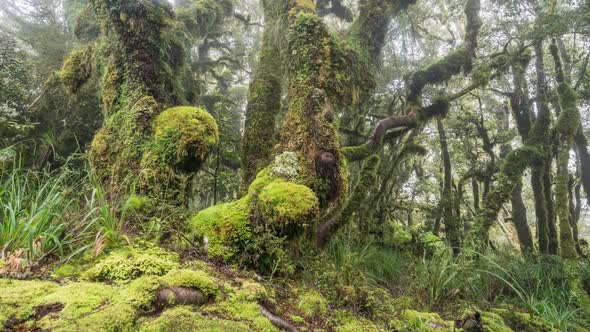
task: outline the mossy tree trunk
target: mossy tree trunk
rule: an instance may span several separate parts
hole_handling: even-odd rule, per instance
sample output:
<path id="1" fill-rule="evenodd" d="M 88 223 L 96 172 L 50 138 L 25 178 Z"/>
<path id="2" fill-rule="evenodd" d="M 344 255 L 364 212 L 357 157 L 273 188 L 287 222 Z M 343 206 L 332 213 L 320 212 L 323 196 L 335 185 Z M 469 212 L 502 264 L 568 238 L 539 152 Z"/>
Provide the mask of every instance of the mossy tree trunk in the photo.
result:
<path id="1" fill-rule="evenodd" d="M 553 193 L 551 180 L 551 176 L 553 133 L 551 126 L 552 118 L 551 111 L 547 102 L 547 90 L 544 57 L 543 41 L 541 40 L 534 45 L 535 57 L 535 68 L 537 83 L 535 101 L 537 109 L 537 117 L 531 130 L 527 138 L 529 144 L 535 144 L 539 146 L 543 156 L 543 162 L 537 165 L 532 168 L 531 183 L 535 197 L 535 207 L 537 215 L 537 222 L 540 252 L 547 254 L 558 254 L 558 242 L 555 224 L 555 217 L 553 209 Z"/>
<path id="2" fill-rule="evenodd" d="M 384 43 L 388 24 L 393 15 L 414 1 L 364 0 L 360 2 L 360 13 L 354 24 L 349 38 L 342 40 L 330 34 L 316 11 L 313 0 L 292 1 L 288 18 L 287 57 L 286 62 L 289 81 L 288 94 L 288 110 L 276 152 L 297 152 L 304 167 L 304 183 L 316 192 L 324 209 L 341 206 L 345 202 L 348 189 L 348 178 L 345 158 L 341 152 L 335 121 L 339 112 L 347 112 L 364 101 L 375 85 L 371 70 L 377 61 Z"/>
<path id="3" fill-rule="evenodd" d="M 575 136 L 579 128 L 581 122 L 579 112 L 577 108 L 577 94 L 573 89 L 565 80 L 562 65 L 555 40 L 550 49 L 554 59 L 556 74 L 556 80 L 558 84 L 558 89 L 559 105 L 561 109 L 556 125 L 558 137 L 558 145 L 557 170 L 555 185 L 557 214 L 559 218 L 560 254 L 562 258 L 574 258 L 577 256 L 575 246 L 570 217 L 569 202 L 569 185 L 570 177 L 568 169 L 570 149 L 572 149 Z"/>
<path id="4" fill-rule="evenodd" d="M 246 111 L 246 118 L 241 153 L 241 158 L 243 173 L 242 186 L 242 192 L 246 192 L 249 185 L 255 178 L 258 172 L 270 164 L 274 147 L 276 143 L 275 134 L 276 128 L 275 119 L 281 108 L 282 89 L 281 88 L 284 76 L 283 53 L 281 46 L 284 38 L 282 34 L 286 30 L 284 17 L 288 12 L 289 0 L 263 0 L 263 4 L 265 19 L 265 25 L 259 59 L 256 70 L 249 88 L 248 105 Z"/>
<path id="5" fill-rule="evenodd" d="M 521 251 L 524 255 L 533 254 L 534 252 L 534 244 L 531 232 L 527 219 L 527 210 L 522 195 L 522 187 L 523 189 L 522 179 L 516 183 L 510 197 L 512 221 L 515 227 L 517 234 Z M 527 114 L 526 117 L 528 119 L 528 110 L 519 104 L 524 99 L 516 99 L 515 102 L 511 103 L 513 114 L 517 115 L 522 112 L 522 113 Z M 498 112 L 498 120 L 501 122 L 502 130 L 510 130 L 510 126 L 508 116 L 505 112 Z M 501 147 L 500 156 L 503 159 L 512 149 L 511 144 L 507 143 Z M 515 94 L 522 92 L 517 81 L 515 85 Z M 515 65 L 517 68 L 519 65 Z"/>
<path id="6" fill-rule="evenodd" d="M 112 198 L 124 196 L 134 191 L 159 199 L 174 200 L 178 204 L 185 203 L 188 180 L 198 169 L 217 140 L 217 127 L 212 117 L 202 109 L 192 108 L 175 109 L 162 116 L 165 109 L 177 105 L 193 104 L 195 83 L 190 74 L 188 47 L 194 39 L 219 25 L 232 9 L 231 2 L 207 0 L 193 1 L 175 13 L 170 4 L 159 1 L 136 1 L 92 0 L 91 4 L 101 25 L 102 36 L 79 51 L 73 52 L 65 63 L 61 73 L 62 80 L 69 91 L 74 94 L 93 74 L 101 78 L 100 87 L 105 120 L 103 128 L 98 131 L 91 146 L 89 156 L 95 176 L 107 187 Z M 216 20 L 205 25 L 202 18 L 213 13 Z"/>
<path id="7" fill-rule="evenodd" d="M 445 234 L 450 244 L 454 254 L 459 254 L 460 244 L 461 246 L 458 222 L 458 216 L 453 213 L 453 209 L 454 203 L 457 197 L 454 197 L 452 189 L 453 183 L 451 160 L 449 152 L 446 132 L 441 118 L 439 116 L 436 121 L 441 149 L 441 156 L 443 167 L 444 178 L 443 181 L 443 188 L 441 200 L 444 224 L 445 226 Z"/>

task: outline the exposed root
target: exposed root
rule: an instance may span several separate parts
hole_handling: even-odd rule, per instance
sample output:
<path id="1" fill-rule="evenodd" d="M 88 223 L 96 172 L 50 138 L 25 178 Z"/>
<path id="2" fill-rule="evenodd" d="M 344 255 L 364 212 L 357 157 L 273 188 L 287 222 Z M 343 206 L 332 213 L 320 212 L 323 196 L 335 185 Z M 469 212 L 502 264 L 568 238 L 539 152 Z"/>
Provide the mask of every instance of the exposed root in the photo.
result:
<path id="1" fill-rule="evenodd" d="M 267 309 L 262 305 L 258 305 L 259 309 L 264 316 L 270 320 L 272 324 L 286 331 L 293 332 L 299 332 L 297 328 L 285 320 L 273 314 Z"/>

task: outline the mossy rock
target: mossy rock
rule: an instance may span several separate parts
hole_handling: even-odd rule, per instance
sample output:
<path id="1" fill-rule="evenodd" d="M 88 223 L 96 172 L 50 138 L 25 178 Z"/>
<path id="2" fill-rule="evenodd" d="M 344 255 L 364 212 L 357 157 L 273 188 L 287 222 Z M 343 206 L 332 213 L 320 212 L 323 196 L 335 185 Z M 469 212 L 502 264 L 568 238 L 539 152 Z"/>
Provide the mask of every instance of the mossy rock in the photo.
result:
<path id="1" fill-rule="evenodd" d="M 154 275 L 158 276 L 163 275 L 179 266 L 179 258 L 177 254 L 170 252 L 158 247 L 147 245 L 146 247 L 138 246 L 113 251 L 91 268 L 84 273 L 84 277 L 90 280 L 97 281 L 108 281 L 123 282 L 132 280 L 144 275 Z"/>
<path id="2" fill-rule="evenodd" d="M 193 235 L 204 240 L 208 257 L 222 259 L 229 261 L 233 259 L 239 251 L 239 250 L 252 241 L 252 231 L 249 218 L 249 205 L 248 198 L 246 197 L 236 201 L 217 205 L 201 211 L 191 220 L 191 227 Z"/>
<path id="3" fill-rule="evenodd" d="M 213 117 L 206 111 L 200 108 L 190 107 L 175 107 L 166 110 L 157 116 L 154 125 L 154 139 L 155 149 L 159 159 L 178 170 L 185 172 L 193 172 L 199 169 L 202 164 L 213 147 L 218 141 L 218 127 Z"/>
<path id="4" fill-rule="evenodd" d="M 214 296 L 216 293 L 218 288 L 212 278 L 202 271 L 196 271 L 184 269 L 173 269 L 161 278 L 162 282 L 168 287 L 179 287 L 197 289 L 207 296 Z"/>

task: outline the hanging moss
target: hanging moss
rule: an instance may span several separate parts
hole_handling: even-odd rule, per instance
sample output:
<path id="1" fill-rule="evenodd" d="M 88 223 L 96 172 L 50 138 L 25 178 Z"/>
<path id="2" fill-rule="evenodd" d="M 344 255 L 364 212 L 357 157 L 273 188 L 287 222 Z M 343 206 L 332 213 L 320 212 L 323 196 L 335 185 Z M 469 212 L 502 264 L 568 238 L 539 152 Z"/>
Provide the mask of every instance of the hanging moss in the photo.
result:
<path id="1" fill-rule="evenodd" d="M 86 41 L 90 41 L 94 40 L 99 37 L 101 31 L 99 23 L 93 8 L 91 4 L 87 4 L 76 19 L 76 23 L 74 27 L 74 33 L 78 39 Z"/>
<path id="2" fill-rule="evenodd" d="M 223 21 L 225 17 L 232 14 L 233 6 L 231 0 L 203 0 L 199 1 L 192 1 L 190 4 L 179 9 L 177 16 L 179 21 L 183 23 L 187 30 L 194 36 L 204 36 L 218 28 Z"/>

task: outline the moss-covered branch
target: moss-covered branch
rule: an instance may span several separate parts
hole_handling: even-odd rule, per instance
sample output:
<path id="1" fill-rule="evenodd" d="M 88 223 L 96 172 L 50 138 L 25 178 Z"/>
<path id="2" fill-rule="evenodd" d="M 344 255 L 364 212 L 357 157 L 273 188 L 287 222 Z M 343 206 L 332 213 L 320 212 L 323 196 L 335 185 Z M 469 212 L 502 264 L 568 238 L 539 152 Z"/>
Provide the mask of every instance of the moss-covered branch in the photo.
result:
<path id="1" fill-rule="evenodd" d="M 538 147 L 526 146 L 508 153 L 502 162 L 497 182 L 485 199 L 483 205 L 474 221 L 473 226 L 469 232 L 465 243 L 470 246 L 476 246 L 487 243 L 489 238 L 489 230 L 496 220 L 498 214 L 505 202 L 510 198 L 510 194 L 521 179 L 523 172 L 530 166 L 531 162 L 539 162 L 541 155 Z"/>
<path id="2" fill-rule="evenodd" d="M 359 43 L 361 47 L 371 60 L 372 64 L 377 65 L 383 47 L 391 19 L 400 12 L 416 2 L 416 0 L 361 0 L 359 4 L 359 14 L 351 29 L 351 36 Z"/>

